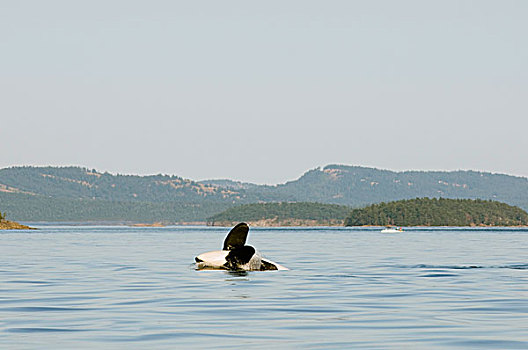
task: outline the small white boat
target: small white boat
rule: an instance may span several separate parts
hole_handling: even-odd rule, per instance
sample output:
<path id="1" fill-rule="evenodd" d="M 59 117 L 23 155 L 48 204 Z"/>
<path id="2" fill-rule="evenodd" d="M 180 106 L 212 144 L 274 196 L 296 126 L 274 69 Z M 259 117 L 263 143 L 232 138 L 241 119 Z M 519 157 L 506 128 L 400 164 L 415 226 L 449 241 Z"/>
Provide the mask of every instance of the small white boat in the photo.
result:
<path id="1" fill-rule="evenodd" d="M 400 227 L 387 227 L 383 229 L 382 228 L 381 233 L 396 233 L 403 232 L 403 229 Z"/>

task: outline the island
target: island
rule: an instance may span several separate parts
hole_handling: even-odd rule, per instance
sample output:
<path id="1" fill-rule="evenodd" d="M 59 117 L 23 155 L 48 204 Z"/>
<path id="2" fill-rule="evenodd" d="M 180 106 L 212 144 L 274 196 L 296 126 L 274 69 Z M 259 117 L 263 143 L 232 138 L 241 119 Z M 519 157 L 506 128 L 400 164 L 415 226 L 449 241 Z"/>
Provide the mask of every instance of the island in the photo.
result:
<path id="1" fill-rule="evenodd" d="M 260 203 L 246 204 L 230 208 L 207 219 L 207 226 L 231 226 L 239 222 L 247 222 L 250 226 L 263 227 L 296 226 L 342 226 L 346 217 L 351 211 L 351 207 L 340 205 L 305 202 L 273 202 L 269 203 Z"/>
<path id="2" fill-rule="evenodd" d="M 345 226 L 524 226 L 528 225 L 528 213 L 520 208 L 496 201 L 475 199 L 422 198 L 402 200 L 385 203 L 374 204 L 364 208 L 352 210 L 345 221 Z"/>

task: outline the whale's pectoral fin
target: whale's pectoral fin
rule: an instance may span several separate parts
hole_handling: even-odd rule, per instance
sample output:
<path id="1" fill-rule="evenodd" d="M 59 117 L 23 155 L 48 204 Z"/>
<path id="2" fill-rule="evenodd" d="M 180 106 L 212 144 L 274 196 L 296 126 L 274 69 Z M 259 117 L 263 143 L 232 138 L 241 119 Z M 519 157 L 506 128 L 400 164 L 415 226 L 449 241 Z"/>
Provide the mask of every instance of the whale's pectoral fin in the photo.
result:
<path id="1" fill-rule="evenodd" d="M 289 270 L 289 269 L 277 263 L 264 258 L 261 259 L 261 264 L 260 269 L 261 271 L 274 270 Z"/>
<path id="2" fill-rule="evenodd" d="M 231 250 L 235 248 L 239 248 L 244 246 L 246 241 L 249 230 L 249 226 L 245 223 L 240 223 L 233 227 L 227 236 L 224 241 L 223 250 Z"/>

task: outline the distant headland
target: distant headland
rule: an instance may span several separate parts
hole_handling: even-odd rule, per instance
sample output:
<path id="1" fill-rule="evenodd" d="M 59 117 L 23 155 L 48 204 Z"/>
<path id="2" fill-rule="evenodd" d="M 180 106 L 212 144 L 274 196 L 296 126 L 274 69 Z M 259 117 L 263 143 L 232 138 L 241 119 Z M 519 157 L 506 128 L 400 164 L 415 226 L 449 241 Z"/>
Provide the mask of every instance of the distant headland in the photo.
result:
<path id="1" fill-rule="evenodd" d="M 25 230 L 30 229 L 36 229 L 22 224 L 13 221 L 9 221 L 5 219 L 5 214 L 0 213 L 0 230 L 13 229 L 21 229 Z"/>

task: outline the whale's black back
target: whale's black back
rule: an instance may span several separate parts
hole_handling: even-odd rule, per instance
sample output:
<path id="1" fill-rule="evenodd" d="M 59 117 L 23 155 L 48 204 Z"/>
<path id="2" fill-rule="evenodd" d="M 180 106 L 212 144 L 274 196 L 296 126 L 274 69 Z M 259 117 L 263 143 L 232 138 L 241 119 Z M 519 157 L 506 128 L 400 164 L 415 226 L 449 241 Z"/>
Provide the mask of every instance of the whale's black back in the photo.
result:
<path id="1" fill-rule="evenodd" d="M 239 223 L 232 229 L 227 236 L 224 241 L 223 250 L 231 250 L 235 248 L 240 248 L 244 247 L 247 237 L 249 230 L 249 226 L 245 223 Z"/>

